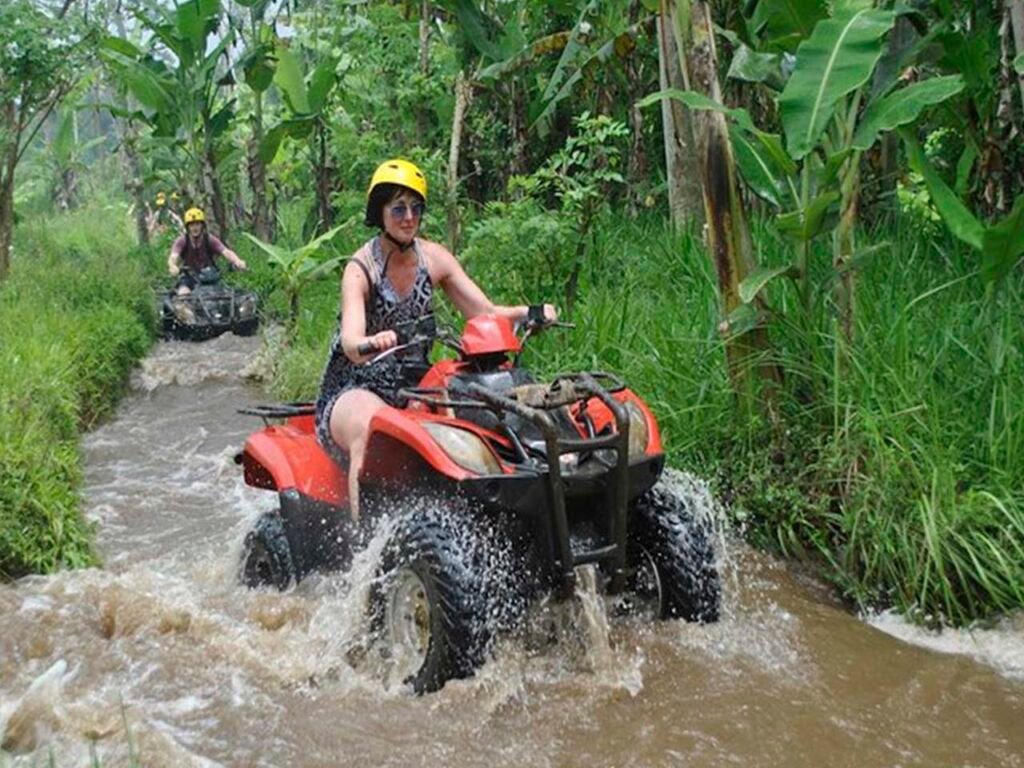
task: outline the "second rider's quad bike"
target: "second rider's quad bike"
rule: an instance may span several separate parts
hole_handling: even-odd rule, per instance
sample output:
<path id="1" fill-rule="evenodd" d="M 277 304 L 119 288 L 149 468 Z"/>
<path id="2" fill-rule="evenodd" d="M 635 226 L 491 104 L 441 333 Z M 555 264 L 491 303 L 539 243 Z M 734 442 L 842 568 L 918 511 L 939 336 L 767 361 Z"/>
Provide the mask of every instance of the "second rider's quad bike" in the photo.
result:
<path id="1" fill-rule="evenodd" d="M 166 339 L 197 341 L 209 339 L 230 331 L 240 336 L 251 336 L 256 333 L 259 324 L 257 295 L 221 282 L 220 272 L 214 267 L 205 267 L 196 276 L 196 287 L 189 293 L 179 296 L 174 289 L 159 292 L 159 305 L 162 335 Z"/>
<path id="2" fill-rule="evenodd" d="M 656 617 L 713 623 L 719 615 L 720 587 L 708 522 L 699 518 L 687 500 L 656 484 L 665 465 L 657 422 L 643 401 L 613 374 L 597 372 L 565 374 L 541 384 L 517 362 L 523 343 L 537 327 L 528 325 L 520 337 L 507 319 L 486 315 L 469 319 L 459 341 L 440 335 L 459 355 L 433 364 L 414 388 L 402 390 L 405 407 L 386 407 L 373 416 L 359 488 L 363 527 L 387 515 L 393 522 L 371 595 L 372 630 L 405 664 L 400 675 L 418 692 L 437 690 L 449 679 L 468 676 L 483 662 L 494 635 L 521 624 L 531 602 L 568 599 L 574 592 L 578 569 L 588 566 L 607 595 L 621 595 L 625 604 L 646 605 Z M 287 587 L 314 571 L 345 568 L 364 534 L 350 519 L 345 470 L 324 452 L 315 439 L 312 405 L 261 406 L 243 411 L 264 417 L 268 425 L 251 435 L 237 457 L 249 485 L 277 492 L 281 508 L 262 516 L 245 540 L 240 576 L 245 585 Z M 367 365 L 392 364 L 408 347 L 432 342 L 435 333 L 420 330 Z"/>

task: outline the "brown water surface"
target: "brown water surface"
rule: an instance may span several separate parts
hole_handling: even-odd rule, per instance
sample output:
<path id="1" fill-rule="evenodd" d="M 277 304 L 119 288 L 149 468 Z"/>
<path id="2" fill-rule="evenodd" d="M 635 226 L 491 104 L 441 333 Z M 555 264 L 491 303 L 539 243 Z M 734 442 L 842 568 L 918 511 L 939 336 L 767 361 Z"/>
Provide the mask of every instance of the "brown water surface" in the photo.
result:
<path id="1" fill-rule="evenodd" d="M 87 436 L 84 509 L 96 522 L 105 568 L 21 580 L 0 590 L 0 765 L 90 765 L 92 753 L 105 765 L 186 766 L 487 766 L 1024 766 L 1024 627 L 1019 619 L 990 630 L 933 635 L 914 629 L 891 615 L 859 620 L 834 603 L 820 586 L 794 576 L 785 566 L 724 536 L 719 554 L 725 582 L 724 619 L 714 626 L 609 622 L 597 603 L 585 598 L 575 630 L 557 646 L 505 642 L 474 679 L 450 684 L 436 695 L 415 698 L 399 686 L 387 686 L 354 652 L 365 632 L 362 604 L 380 541 L 376 540 L 348 574 L 313 578 L 285 594 L 243 590 L 234 581 L 242 537 L 255 517 L 275 503 L 271 495 L 244 487 L 232 457 L 257 422 L 234 411 L 265 396 L 240 376 L 257 355 L 259 341 L 228 336 L 202 345 L 161 344 L 145 363 L 116 419 Z M 705 492 L 692 478 L 676 474 L 673 482 L 699 495 Z"/>

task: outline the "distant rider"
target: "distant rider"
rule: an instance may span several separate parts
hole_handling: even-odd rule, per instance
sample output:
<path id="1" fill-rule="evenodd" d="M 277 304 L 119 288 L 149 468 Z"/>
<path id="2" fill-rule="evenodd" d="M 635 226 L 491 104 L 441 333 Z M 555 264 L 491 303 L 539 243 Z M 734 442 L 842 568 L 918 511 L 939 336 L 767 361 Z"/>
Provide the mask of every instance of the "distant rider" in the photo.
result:
<path id="1" fill-rule="evenodd" d="M 205 215 L 201 209 L 193 207 L 185 212 L 184 221 L 186 232 L 177 238 L 171 247 L 168 257 L 168 272 L 179 279 L 175 288 L 177 295 L 189 294 L 198 285 L 198 272 L 207 267 L 215 267 L 215 256 L 221 255 L 235 268 L 243 271 L 247 270 L 247 264 L 234 251 L 230 249 L 217 237 L 207 232 Z"/>

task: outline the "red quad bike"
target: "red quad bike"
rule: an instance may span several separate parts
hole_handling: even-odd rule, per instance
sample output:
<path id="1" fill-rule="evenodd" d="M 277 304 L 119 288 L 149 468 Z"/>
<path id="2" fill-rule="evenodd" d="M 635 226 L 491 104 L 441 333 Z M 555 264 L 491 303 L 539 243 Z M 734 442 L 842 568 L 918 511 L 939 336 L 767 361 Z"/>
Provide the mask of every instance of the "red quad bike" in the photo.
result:
<path id="1" fill-rule="evenodd" d="M 362 527 L 350 522 L 345 471 L 315 441 L 312 404 L 261 406 L 243 411 L 263 418 L 268 425 L 251 435 L 237 459 L 250 486 L 277 491 L 280 509 L 263 515 L 245 539 L 239 579 L 250 588 L 269 584 L 283 590 L 312 572 L 346 568 L 369 526 L 386 514 L 395 521 L 370 595 L 371 628 L 379 641 L 404 662 L 398 674 L 418 692 L 436 691 L 449 679 L 469 676 L 482 664 L 495 634 L 519 627 L 533 601 L 566 599 L 573 594 L 579 566 L 591 566 L 606 594 L 622 596 L 619 605 L 645 608 L 657 617 L 712 623 L 719 617 L 720 584 L 707 522 L 698 519 L 690 502 L 657 485 L 665 461 L 656 420 L 643 401 L 612 373 L 590 372 L 558 375 L 549 383 L 539 383 L 518 361 L 524 343 L 540 326 L 527 323 L 519 334 L 508 319 L 486 314 L 469 320 L 459 340 L 430 326 L 399 333 L 400 343 L 366 364 L 397 364 L 403 350 L 441 340 L 457 351 L 457 359 L 443 359 L 428 368 L 416 387 L 402 390 L 405 407 L 386 407 L 373 416 L 360 486 Z"/>

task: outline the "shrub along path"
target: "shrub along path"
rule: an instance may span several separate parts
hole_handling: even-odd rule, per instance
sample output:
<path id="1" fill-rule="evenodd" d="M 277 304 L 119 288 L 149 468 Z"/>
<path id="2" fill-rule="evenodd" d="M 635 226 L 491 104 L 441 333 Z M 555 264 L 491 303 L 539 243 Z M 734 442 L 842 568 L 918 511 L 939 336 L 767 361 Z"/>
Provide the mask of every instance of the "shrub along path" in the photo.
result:
<path id="1" fill-rule="evenodd" d="M 78 491 L 82 473 L 78 436 L 110 410 L 123 392 L 128 373 L 153 343 L 155 324 L 147 256 L 126 246 L 133 238 L 110 223 L 128 218 L 88 211 L 54 220 L 40 219 L 19 228 L 10 278 L 0 285 L 0 576 L 8 578 L 95 563 L 88 524 L 80 517 Z"/>

